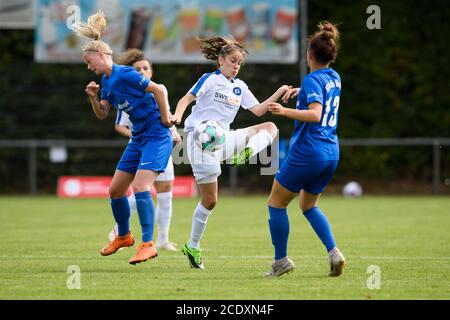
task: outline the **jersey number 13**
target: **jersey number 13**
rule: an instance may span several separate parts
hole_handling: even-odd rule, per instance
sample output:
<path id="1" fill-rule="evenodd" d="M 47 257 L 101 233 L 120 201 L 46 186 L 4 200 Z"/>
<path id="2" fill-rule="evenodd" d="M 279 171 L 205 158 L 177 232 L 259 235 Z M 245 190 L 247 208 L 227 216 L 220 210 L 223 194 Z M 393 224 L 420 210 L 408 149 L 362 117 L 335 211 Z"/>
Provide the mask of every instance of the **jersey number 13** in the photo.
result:
<path id="1" fill-rule="evenodd" d="M 322 120 L 321 126 L 323 127 L 329 125 L 327 126 L 333 127 L 336 125 L 338 108 L 339 108 L 340 96 L 336 96 L 334 97 L 330 97 L 330 99 L 326 101 L 326 106 L 325 113 Z M 330 115 L 331 107 L 333 107 L 333 111 Z M 332 102 L 333 99 L 333 104 Z"/>

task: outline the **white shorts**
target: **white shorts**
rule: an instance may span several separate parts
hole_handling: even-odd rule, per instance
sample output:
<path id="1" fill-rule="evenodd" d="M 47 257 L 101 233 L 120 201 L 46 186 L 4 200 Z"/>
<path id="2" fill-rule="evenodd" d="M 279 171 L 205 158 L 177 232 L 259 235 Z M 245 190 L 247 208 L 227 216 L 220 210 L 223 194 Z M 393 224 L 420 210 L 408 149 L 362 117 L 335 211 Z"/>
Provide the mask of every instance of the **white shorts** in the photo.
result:
<path id="1" fill-rule="evenodd" d="M 217 181 L 217 177 L 221 175 L 221 162 L 230 158 L 234 155 L 240 152 L 246 147 L 248 128 L 243 129 L 225 131 L 225 144 L 221 149 L 214 152 L 208 151 L 202 151 L 200 147 L 194 142 L 193 135 L 194 131 L 189 131 L 187 137 L 187 153 L 193 172 L 197 184 L 203 184 Z"/>
<path id="2" fill-rule="evenodd" d="M 166 167 L 164 172 L 161 172 L 156 179 L 157 182 L 169 181 L 173 181 L 174 179 L 174 167 L 172 159 L 172 156 L 170 156 L 168 162 L 167 167 Z"/>

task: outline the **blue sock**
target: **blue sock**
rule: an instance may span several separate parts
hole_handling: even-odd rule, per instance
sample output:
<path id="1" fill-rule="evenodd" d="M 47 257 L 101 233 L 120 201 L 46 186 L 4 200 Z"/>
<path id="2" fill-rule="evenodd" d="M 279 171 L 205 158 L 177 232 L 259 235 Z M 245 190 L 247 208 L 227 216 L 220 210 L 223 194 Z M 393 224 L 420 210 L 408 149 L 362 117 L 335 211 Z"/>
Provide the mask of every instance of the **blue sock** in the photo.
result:
<path id="1" fill-rule="evenodd" d="M 154 216 L 154 207 L 152 199 L 149 191 L 145 191 L 135 194 L 136 204 L 137 210 L 142 231 L 142 242 L 147 242 L 153 240 Z"/>
<path id="2" fill-rule="evenodd" d="M 269 215 L 270 217 L 268 221 L 272 242 L 275 248 L 275 259 L 277 260 L 287 256 L 287 247 L 289 232 L 289 221 L 286 208 L 274 208 L 268 205 Z"/>
<path id="3" fill-rule="evenodd" d="M 116 199 L 111 199 L 111 206 L 113 214 L 113 215 L 118 226 L 118 236 L 122 236 L 126 235 L 129 231 L 129 225 L 130 209 L 128 200 L 126 196 L 124 196 L 124 197 Z"/>
<path id="4" fill-rule="evenodd" d="M 325 246 L 328 252 L 336 246 L 333 234 L 329 223 L 325 215 L 321 211 L 318 207 L 313 207 L 303 213 L 322 242 Z"/>

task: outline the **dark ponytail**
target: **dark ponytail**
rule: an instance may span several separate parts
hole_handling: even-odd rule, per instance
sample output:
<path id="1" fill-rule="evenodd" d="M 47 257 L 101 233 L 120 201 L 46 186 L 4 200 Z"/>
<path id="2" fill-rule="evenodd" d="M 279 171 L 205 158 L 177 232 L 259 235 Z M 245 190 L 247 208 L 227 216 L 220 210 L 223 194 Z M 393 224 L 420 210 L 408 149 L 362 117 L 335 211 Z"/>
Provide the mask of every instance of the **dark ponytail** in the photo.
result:
<path id="1" fill-rule="evenodd" d="M 220 37 L 213 37 L 206 39 L 198 39 L 200 42 L 200 49 L 202 53 L 206 59 L 216 61 L 219 67 L 218 60 L 220 56 L 224 57 L 234 51 L 240 51 L 244 58 L 247 56 L 248 52 L 245 47 L 245 45 L 233 39 L 227 39 Z"/>

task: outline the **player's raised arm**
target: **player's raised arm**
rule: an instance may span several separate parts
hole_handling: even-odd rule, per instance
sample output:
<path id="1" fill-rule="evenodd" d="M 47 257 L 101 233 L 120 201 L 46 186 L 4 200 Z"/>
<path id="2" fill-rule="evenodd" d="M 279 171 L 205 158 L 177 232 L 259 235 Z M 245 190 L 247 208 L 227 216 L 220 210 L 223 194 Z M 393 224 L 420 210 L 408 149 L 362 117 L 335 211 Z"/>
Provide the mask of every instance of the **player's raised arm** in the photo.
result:
<path id="1" fill-rule="evenodd" d="M 269 103 L 278 101 L 281 97 L 285 95 L 292 87 L 293 86 L 284 85 L 277 89 L 275 93 L 263 102 L 252 107 L 249 110 L 256 115 L 260 117 L 261 116 L 265 114 L 268 110 Z"/>
<path id="2" fill-rule="evenodd" d="M 317 102 L 310 103 L 308 106 L 309 110 L 300 110 L 283 107 L 281 104 L 274 102 L 269 103 L 269 110 L 273 115 L 282 116 L 295 120 L 305 122 L 309 122 L 316 123 L 320 122 L 322 114 L 322 105 Z"/>
<path id="3" fill-rule="evenodd" d="M 291 99 L 298 96 L 298 95 L 300 88 L 292 88 L 289 90 L 283 95 L 282 100 L 285 103 L 287 103 L 289 99 Z"/>
<path id="4" fill-rule="evenodd" d="M 184 113 L 187 108 L 196 98 L 192 93 L 188 92 L 185 96 L 178 101 L 176 108 L 176 110 L 172 118 L 172 123 L 176 124 L 176 125 L 180 124 Z"/>
<path id="5" fill-rule="evenodd" d="M 171 115 L 169 110 L 170 110 L 167 97 L 164 91 L 161 87 L 161 86 L 153 82 L 150 82 L 145 91 L 153 93 L 159 109 L 161 117 L 161 122 L 167 127 L 168 127 L 172 126 Z"/>
<path id="6" fill-rule="evenodd" d="M 98 95 L 99 85 L 92 81 L 87 86 L 85 90 L 86 94 L 89 96 L 92 108 L 97 117 L 102 120 L 106 118 L 108 114 L 110 109 L 110 105 L 108 101 L 106 100 L 100 100 L 98 99 Z"/>
<path id="7" fill-rule="evenodd" d="M 302 88 L 307 92 L 307 108 L 301 109 L 284 108 L 281 104 L 274 102 L 269 103 L 269 110 L 272 114 L 289 118 L 295 120 L 306 122 L 316 123 L 320 122 L 322 116 L 323 106 L 323 99 L 321 96 L 323 89 L 319 81 L 313 77 L 305 77 L 302 84 Z"/>

